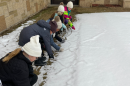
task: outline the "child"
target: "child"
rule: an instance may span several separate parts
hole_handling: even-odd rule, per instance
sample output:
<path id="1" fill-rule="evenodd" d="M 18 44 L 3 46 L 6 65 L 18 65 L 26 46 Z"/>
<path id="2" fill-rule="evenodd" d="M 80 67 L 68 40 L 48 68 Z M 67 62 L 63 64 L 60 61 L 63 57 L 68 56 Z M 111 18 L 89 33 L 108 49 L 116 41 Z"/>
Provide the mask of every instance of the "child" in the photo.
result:
<path id="1" fill-rule="evenodd" d="M 63 49 L 59 47 L 59 46 L 55 44 L 53 39 L 54 35 L 54 33 L 50 32 L 51 36 L 50 43 L 51 41 L 51 46 L 52 46 L 58 51 L 62 52 L 63 50 Z M 56 21 L 58 28 L 57 26 L 57 31 L 59 31 L 59 30 L 62 26 L 61 20 L 60 20 L 59 16 L 56 16 L 53 20 L 49 22 L 50 25 L 52 21 Z"/>
<path id="2" fill-rule="evenodd" d="M 58 10 L 52 14 L 49 20 L 46 21 L 48 22 L 53 19 L 57 16 L 59 16 L 62 23 L 62 27 L 59 29 L 63 31 L 63 28 L 66 29 L 66 27 L 63 22 L 64 22 L 63 16 L 64 10 L 64 6 L 63 5 L 59 5 Z M 56 39 L 62 43 L 66 42 L 65 41 L 65 39 L 63 39 L 60 37 L 58 35 L 59 32 L 57 30 L 55 37 Z"/>
<path id="3" fill-rule="evenodd" d="M 66 4 L 68 5 L 64 7 L 65 11 L 64 12 L 64 20 L 65 18 L 64 23 L 67 24 L 67 23 L 71 26 L 69 27 L 73 27 L 71 28 L 75 30 L 75 28 L 72 23 L 72 18 L 70 14 L 73 7 L 73 2 L 70 1 Z"/>

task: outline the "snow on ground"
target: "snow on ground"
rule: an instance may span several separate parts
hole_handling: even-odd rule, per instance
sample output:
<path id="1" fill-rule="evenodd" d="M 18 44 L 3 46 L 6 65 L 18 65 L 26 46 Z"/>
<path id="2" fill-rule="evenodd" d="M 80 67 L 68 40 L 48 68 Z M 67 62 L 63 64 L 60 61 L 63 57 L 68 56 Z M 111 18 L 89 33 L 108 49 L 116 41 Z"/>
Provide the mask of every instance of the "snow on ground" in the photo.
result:
<path id="1" fill-rule="evenodd" d="M 77 17 L 77 22 L 74 23 L 76 30 L 72 32 L 72 34 L 71 35 L 67 37 L 67 41 L 61 46 L 65 49 L 65 51 L 61 53 L 60 52 L 58 57 L 56 57 L 57 61 L 53 61 L 55 62 L 50 66 L 47 68 L 50 68 L 47 73 L 47 77 L 46 82 L 44 86 L 130 86 L 130 25 L 129 27 L 130 21 L 130 13 L 128 12 L 125 12 L 121 13 L 99 13 L 83 14 L 79 14 L 75 17 Z M 44 68 L 41 68 L 41 71 L 44 71 Z"/>
<path id="2" fill-rule="evenodd" d="M 112 13 L 98 13 L 80 14 L 76 15 L 77 19 L 77 20 L 74 24 L 76 29 L 75 31 L 73 30 L 71 35 L 66 35 L 67 39 L 65 43 L 61 44 L 62 48 L 64 48 L 64 52 L 60 52 L 58 56 L 59 57 L 54 57 L 58 60 L 52 62 L 54 63 L 53 64 L 44 66 L 40 69 L 41 74 L 39 74 L 37 84 L 36 82 L 35 86 L 39 86 L 39 84 L 43 81 L 47 82 L 43 85 L 46 86 L 130 86 L 130 33 L 130 25 L 129 27 L 130 19 L 130 13 L 128 12 L 116 12 Z M 23 27 L 24 26 L 22 26 L 12 33 L 9 34 L 2 37 L 0 37 L 0 58 L 6 53 L 18 47 L 17 42 L 19 33 Z M 44 81 L 43 78 L 45 76 L 47 77 Z M 47 72 L 47 75 L 43 75 L 43 74 Z"/>
<path id="3" fill-rule="evenodd" d="M 8 34 L 9 35 L 5 35 L 1 37 L 0 38 L 0 58 L 4 57 L 6 54 L 14 50 L 19 47 L 18 43 L 19 37 L 19 35 L 22 29 L 25 27 L 29 26 L 31 23 L 32 25 L 35 20 L 31 20 L 27 21 L 27 22 L 23 24 L 18 28 L 14 31 Z"/>

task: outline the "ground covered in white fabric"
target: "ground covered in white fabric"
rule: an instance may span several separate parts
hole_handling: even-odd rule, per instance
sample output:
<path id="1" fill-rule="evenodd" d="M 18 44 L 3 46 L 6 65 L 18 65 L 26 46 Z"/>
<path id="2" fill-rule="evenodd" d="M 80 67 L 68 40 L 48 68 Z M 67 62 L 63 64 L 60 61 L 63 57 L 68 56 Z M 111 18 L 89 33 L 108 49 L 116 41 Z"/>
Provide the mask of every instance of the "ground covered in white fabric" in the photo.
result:
<path id="1" fill-rule="evenodd" d="M 37 86 L 42 83 L 40 82 L 45 82 L 44 86 L 130 86 L 130 25 L 130 13 L 128 12 L 120 12 L 116 13 L 98 13 L 80 14 L 76 15 L 77 21 L 73 23 L 76 29 L 77 30 L 72 30 L 72 34 L 70 35 L 66 35 L 67 39 L 65 43 L 61 44 L 62 48 L 64 48 L 63 52 L 57 53 L 60 54 L 56 57 L 57 61 L 53 61 L 52 65 L 48 65 L 41 67 L 40 72 L 38 76 L 39 78 L 35 86 Z M 0 37 L 0 58 L 6 54 L 8 52 L 18 47 L 17 42 L 19 33 L 25 24 L 24 25 L 18 28 L 17 30 L 10 34 L 3 37 Z M 47 78 L 43 80 L 43 77 L 47 77 Z"/>

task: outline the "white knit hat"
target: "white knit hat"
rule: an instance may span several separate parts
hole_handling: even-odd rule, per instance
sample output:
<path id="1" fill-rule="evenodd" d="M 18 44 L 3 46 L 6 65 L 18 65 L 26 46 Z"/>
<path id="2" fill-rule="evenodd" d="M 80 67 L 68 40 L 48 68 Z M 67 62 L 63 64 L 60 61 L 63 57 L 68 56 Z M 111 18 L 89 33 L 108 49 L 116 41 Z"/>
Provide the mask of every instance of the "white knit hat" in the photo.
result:
<path id="1" fill-rule="evenodd" d="M 28 55 L 36 57 L 41 57 L 42 50 L 41 49 L 41 44 L 39 42 L 39 35 L 35 35 L 37 36 L 33 36 L 30 38 L 30 42 L 26 43 L 22 48 L 22 50 L 26 52 Z"/>
<path id="2" fill-rule="evenodd" d="M 70 1 L 67 3 L 67 7 L 72 8 L 73 8 L 73 2 Z"/>
<path id="3" fill-rule="evenodd" d="M 56 11 L 60 12 L 64 12 L 64 6 L 63 5 L 59 5 L 58 10 Z"/>

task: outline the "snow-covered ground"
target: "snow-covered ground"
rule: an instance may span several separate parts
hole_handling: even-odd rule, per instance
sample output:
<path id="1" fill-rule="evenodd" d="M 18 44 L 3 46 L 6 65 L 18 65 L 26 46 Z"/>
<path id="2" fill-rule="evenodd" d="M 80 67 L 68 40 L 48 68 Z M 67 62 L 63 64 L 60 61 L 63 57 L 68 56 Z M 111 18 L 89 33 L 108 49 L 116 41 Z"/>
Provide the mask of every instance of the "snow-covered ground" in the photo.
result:
<path id="1" fill-rule="evenodd" d="M 43 66 L 40 70 L 39 78 L 35 86 L 39 86 L 39 84 L 43 81 L 47 82 L 43 85 L 46 86 L 130 86 L 130 25 L 130 13 L 128 12 L 116 12 L 114 13 L 98 13 L 80 14 L 76 15 L 77 21 L 75 22 L 74 23 L 76 30 L 73 30 L 71 35 L 66 34 L 67 38 L 67 39 L 65 43 L 61 44 L 62 48 L 64 48 L 64 52 L 62 52 L 58 53 L 58 57 L 55 57 L 57 60 L 52 63 L 52 65 Z M 22 26 L 15 31 L 4 37 L 0 37 L 0 59 L 6 53 L 18 47 L 17 42 L 20 29 L 21 30 Z M 42 80 L 44 76 L 47 76 L 46 80 Z M 43 75 L 43 74 L 47 72 L 47 75 Z"/>
<path id="2" fill-rule="evenodd" d="M 10 33 L 7 34 L 9 35 L 5 35 L 1 37 L 0 38 L 0 58 L 1 58 L 7 54 L 8 53 L 14 50 L 19 47 L 18 43 L 19 37 L 19 35 L 21 31 L 23 28 L 28 26 L 32 24 L 34 24 L 32 23 L 36 20 L 31 20 L 27 21 L 27 22 L 23 24 L 14 31 Z"/>

